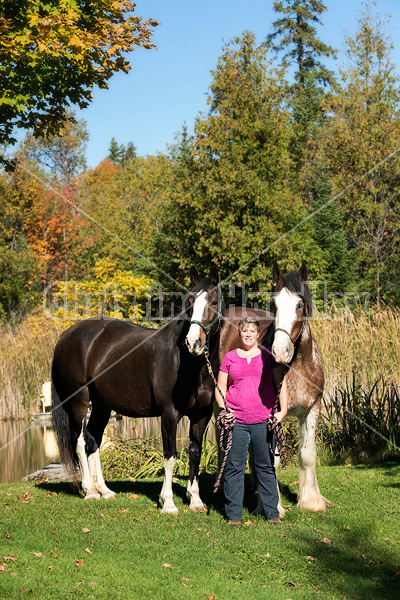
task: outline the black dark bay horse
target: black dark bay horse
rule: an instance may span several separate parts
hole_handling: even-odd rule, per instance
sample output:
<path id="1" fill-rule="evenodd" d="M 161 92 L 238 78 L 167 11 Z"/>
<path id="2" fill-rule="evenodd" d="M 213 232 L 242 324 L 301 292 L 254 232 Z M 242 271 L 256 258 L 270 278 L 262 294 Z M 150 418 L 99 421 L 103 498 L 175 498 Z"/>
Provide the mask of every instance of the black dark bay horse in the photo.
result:
<path id="1" fill-rule="evenodd" d="M 261 310 L 242 307 L 232 307 L 224 311 L 221 329 L 219 354 L 220 362 L 227 352 L 238 347 L 239 343 L 238 328 L 239 321 L 246 316 L 253 316 L 260 321 L 260 341 L 263 346 L 271 348 L 276 361 L 282 365 L 281 372 L 276 373 L 277 385 L 286 370 L 289 396 L 288 415 L 297 417 L 299 424 L 299 447 L 298 452 L 299 474 L 299 485 L 298 506 L 315 511 L 324 510 L 329 502 L 321 495 L 316 478 L 316 457 L 315 434 L 320 412 L 324 381 L 324 374 L 322 361 L 316 341 L 311 331 L 309 320 L 312 314 L 312 304 L 307 282 L 307 270 L 305 266 L 284 276 L 277 263 L 273 268 L 273 277 L 276 287 L 273 295 L 274 313 Z M 203 351 L 205 336 L 199 327 L 194 324 L 190 327 L 191 345 L 200 355 Z M 284 515 L 284 508 L 279 504 L 280 515 Z"/>
<path id="2" fill-rule="evenodd" d="M 191 510 L 203 510 L 204 506 L 199 495 L 198 476 L 203 435 L 211 416 L 214 387 L 203 355 L 197 355 L 190 342 L 185 340 L 193 319 L 194 327 L 200 327 L 209 342 L 209 353 L 217 371 L 222 298 L 216 268 L 212 267 L 208 278 L 200 279 L 194 267 L 190 274 L 193 288 L 186 296 L 185 310 L 177 317 L 172 318 L 165 326 L 157 330 L 115 319 L 102 318 L 90 319 L 77 323 L 62 334 L 55 348 L 52 370 L 53 421 L 62 460 L 71 469 L 80 468 L 85 499 L 112 498 L 116 496 L 105 484 L 100 464 L 99 450 L 103 434 L 112 410 L 130 417 L 161 417 L 165 475 L 160 497 L 161 512 L 176 513 L 177 509 L 173 501 L 172 476 L 176 461 L 176 426 L 184 414 L 190 420 L 190 469 L 187 491 Z M 87 412 L 91 402 L 91 414 L 87 421 Z"/>

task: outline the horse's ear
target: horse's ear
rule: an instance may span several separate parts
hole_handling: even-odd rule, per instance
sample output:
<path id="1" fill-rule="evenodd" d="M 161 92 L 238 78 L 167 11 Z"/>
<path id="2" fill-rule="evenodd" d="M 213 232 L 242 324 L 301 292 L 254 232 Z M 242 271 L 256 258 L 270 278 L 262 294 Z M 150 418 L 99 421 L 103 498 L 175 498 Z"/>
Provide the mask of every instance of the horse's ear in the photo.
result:
<path id="1" fill-rule="evenodd" d="M 304 262 L 303 262 L 297 274 L 299 282 L 306 281 L 308 280 L 308 273 L 307 268 Z"/>
<path id="2" fill-rule="evenodd" d="M 196 267 L 192 266 L 190 270 L 190 278 L 192 286 L 195 286 L 199 281 L 199 276 Z"/>
<path id="3" fill-rule="evenodd" d="M 217 267 L 213 264 L 212 264 L 210 269 L 210 273 L 209 277 L 210 281 L 214 286 L 218 285 L 219 281 L 219 277 Z"/>
<path id="4" fill-rule="evenodd" d="M 272 272 L 273 276 L 273 281 L 274 281 L 276 285 L 278 290 L 282 289 L 283 285 L 283 274 L 277 262 L 273 263 L 273 268 Z"/>

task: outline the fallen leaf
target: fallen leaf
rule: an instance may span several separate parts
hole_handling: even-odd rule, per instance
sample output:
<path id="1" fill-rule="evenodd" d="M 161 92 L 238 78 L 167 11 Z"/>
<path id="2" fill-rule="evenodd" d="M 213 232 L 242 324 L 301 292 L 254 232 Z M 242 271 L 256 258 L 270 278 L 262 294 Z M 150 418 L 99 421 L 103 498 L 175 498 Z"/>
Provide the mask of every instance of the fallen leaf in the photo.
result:
<path id="1" fill-rule="evenodd" d="M 18 555 L 16 556 L 13 554 L 11 554 L 7 556 L 2 557 L 5 559 L 3 560 L 7 560 L 16 561 L 18 557 Z"/>
<path id="2" fill-rule="evenodd" d="M 366 566 L 367 568 L 371 567 L 373 563 L 372 560 L 369 560 L 368 563 L 365 564 L 365 568 Z"/>
<path id="3" fill-rule="evenodd" d="M 350 526 L 343 525 L 345 526 L 342 527 L 346 530 L 350 530 L 351 529 Z"/>
<path id="4" fill-rule="evenodd" d="M 96 586 L 98 584 L 95 582 L 88 582 L 88 585 L 91 585 Z"/>
<path id="5" fill-rule="evenodd" d="M 311 562 L 311 561 L 315 561 L 315 558 L 310 555 L 306 557 L 306 561 L 307 560 Z"/>
<path id="6" fill-rule="evenodd" d="M 128 511 L 128 509 L 127 508 L 123 508 L 118 511 L 121 513 L 127 513 Z"/>
<path id="7" fill-rule="evenodd" d="M 30 554 L 35 556 L 38 557 L 42 557 L 42 553 L 40 552 L 30 552 Z"/>
<path id="8" fill-rule="evenodd" d="M 51 552 L 50 550 L 51 554 L 53 554 L 54 557 L 58 557 L 62 555 L 62 553 L 55 553 L 52 549 Z"/>
<path id="9" fill-rule="evenodd" d="M 324 544 L 329 544 L 333 542 L 329 539 L 325 537 L 323 538 L 322 538 L 321 542 L 326 543 Z"/>
<path id="10" fill-rule="evenodd" d="M 266 558 L 270 558 L 271 554 L 270 556 L 270 553 L 267 553 L 263 556 Z"/>
<path id="11" fill-rule="evenodd" d="M 83 550 L 89 554 L 92 554 L 91 550 L 89 548 L 85 548 L 85 550 Z"/>
<path id="12" fill-rule="evenodd" d="M 296 588 L 298 587 L 298 585 L 291 581 L 289 581 L 288 584 L 289 585 Z"/>
<path id="13" fill-rule="evenodd" d="M 297 485 L 299 484 L 299 480 L 297 480 L 291 483 L 289 483 L 289 486 Z"/>
<path id="14" fill-rule="evenodd" d="M 127 497 L 130 499 L 137 499 L 139 498 L 139 494 L 131 494 Z"/>
<path id="15" fill-rule="evenodd" d="M 49 565 L 48 568 L 48 569 L 52 569 L 55 567 L 53 565 Z"/>
<path id="16" fill-rule="evenodd" d="M 193 585 L 188 585 L 184 583 L 182 583 L 182 586 L 186 588 L 193 588 Z"/>
<path id="17" fill-rule="evenodd" d="M 74 559 L 74 562 L 75 566 L 82 567 L 83 565 L 83 560 L 79 559 Z"/>
<path id="18" fill-rule="evenodd" d="M 171 568 L 172 570 L 172 565 L 168 563 L 164 563 L 162 566 L 166 568 Z"/>
<path id="19" fill-rule="evenodd" d="M 399 577 L 400 575 L 400 569 L 398 569 L 392 573 L 391 576 L 395 577 Z"/>
<path id="20" fill-rule="evenodd" d="M 105 515 L 104 514 L 100 512 L 99 515 L 100 517 L 104 517 Z"/>
<path id="21" fill-rule="evenodd" d="M 6 564 L 1 562 L 0 563 L 0 571 L 5 571 L 6 567 Z"/>

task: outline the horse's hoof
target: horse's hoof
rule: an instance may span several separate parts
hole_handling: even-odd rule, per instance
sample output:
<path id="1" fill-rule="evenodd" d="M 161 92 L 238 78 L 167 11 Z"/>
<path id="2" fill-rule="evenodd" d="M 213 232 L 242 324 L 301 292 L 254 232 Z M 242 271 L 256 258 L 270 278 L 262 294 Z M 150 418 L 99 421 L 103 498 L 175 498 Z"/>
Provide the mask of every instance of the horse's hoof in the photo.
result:
<path id="1" fill-rule="evenodd" d="M 203 513 L 207 512 L 207 508 L 203 505 L 203 506 L 196 505 L 194 506 L 189 506 L 189 509 L 193 511 L 194 512 Z"/>
<path id="2" fill-rule="evenodd" d="M 90 493 L 85 496 L 84 500 L 99 500 L 101 496 L 99 495 L 101 494 L 94 493 Z"/>
<path id="3" fill-rule="evenodd" d="M 178 515 L 179 513 L 178 509 L 175 507 L 167 507 L 165 506 L 161 508 L 160 512 L 164 514 L 167 514 Z"/>
<path id="4" fill-rule="evenodd" d="M 110 500 L 115 500 L 116 498 L 116 494 L 113 492 L 109 492 L 105 494 L 102 495 L 103 499 Z"/>

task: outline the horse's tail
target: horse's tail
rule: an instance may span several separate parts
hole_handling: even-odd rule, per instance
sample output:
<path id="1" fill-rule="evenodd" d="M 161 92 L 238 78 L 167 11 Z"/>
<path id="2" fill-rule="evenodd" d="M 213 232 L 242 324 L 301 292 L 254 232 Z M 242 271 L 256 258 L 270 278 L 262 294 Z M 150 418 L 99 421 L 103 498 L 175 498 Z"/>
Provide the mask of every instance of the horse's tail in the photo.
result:
<path id="1" fill-rule="evenodd" d="M 52 415 L 53 427 L 55 432 L 61 459 L 64 464 L 72 476 L 76 478 L 78 463 L 78 458 L 76 452 L 76 445 L 77 441 L 76 434 L 72 425 L 72 417 L 70 407 L 70 402 L 68 398 L 62 400 L 60 397 L 62 387 L 57 374 L 57 369 L 53 360 L 52 371 Z"/>

